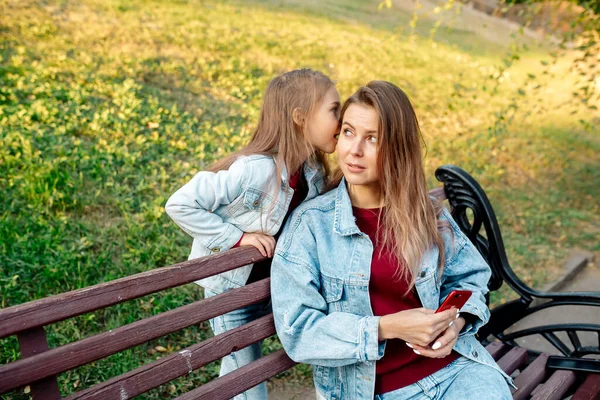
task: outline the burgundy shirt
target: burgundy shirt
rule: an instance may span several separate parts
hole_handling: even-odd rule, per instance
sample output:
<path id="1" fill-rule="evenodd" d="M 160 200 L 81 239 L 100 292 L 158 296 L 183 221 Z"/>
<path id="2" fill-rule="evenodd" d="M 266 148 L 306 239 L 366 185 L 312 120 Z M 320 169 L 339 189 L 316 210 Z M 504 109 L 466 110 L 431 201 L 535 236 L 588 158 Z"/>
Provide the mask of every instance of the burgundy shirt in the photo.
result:
<path id="1" fill-rule="evenodd" d="M 377 224 L 380 211 L 385 213 L 385 209 L 364 209 L 353 207 L 353 211 L 358 228 L 369 236 L 374 246 L 374 250 L 372 259 L 369 292 L 372 309 L 375 316 L 381 316 L 405 310 L 423 307 L 415 289 L 405 295 L 409 282 L 395 277 L 395 273 L 398 267 L 397 258 L 386 248 L 381 253 L 377 238 Z M 443 358 L 429 358 L 415 354 L 402 339 L 391 339 L 387 341 L 384 357 L 376 363 L 376 373 L 375 394 L 387 393 L 412 384 L 426 377 L 443 368 L 460 356 L 455 351 Z"/>

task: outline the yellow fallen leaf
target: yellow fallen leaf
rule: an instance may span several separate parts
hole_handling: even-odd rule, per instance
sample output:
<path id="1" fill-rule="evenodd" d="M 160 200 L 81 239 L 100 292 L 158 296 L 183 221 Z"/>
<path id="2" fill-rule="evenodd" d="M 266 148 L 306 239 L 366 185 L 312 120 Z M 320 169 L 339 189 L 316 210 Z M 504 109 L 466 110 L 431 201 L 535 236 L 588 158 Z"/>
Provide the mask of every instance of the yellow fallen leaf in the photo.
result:
<path id="1" fill-rule="evenodd" d="M 167 349 L 165 347 L 158 345 L 160 346 L 155 346 L 155 350 L 162 353 L 167 352 Z"/>
<path id="2" fill-rule="evenodd" d="M 24 389 L 24 393 L 27 394 L 29 394 L 31 390 L 30 386 L 26 386 Z"/>

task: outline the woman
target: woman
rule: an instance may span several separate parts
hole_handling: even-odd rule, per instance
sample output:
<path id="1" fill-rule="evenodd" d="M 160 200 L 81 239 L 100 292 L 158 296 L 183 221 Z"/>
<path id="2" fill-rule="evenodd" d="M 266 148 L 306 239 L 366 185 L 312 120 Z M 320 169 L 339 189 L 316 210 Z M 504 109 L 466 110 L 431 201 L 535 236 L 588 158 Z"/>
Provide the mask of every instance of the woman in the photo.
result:
<path id="1" fill-rule="evenodd" d="M 292 360 L 314 364 L 314 380 L 319 395 L 327 399 L 461 399 L 512 399 L 506 380 L 510 381 L 474 336 L 478 328 L 488 320 L 489 314 L 485 301 L 490 270 L 481 256 L 445 210 L 428 196 L 422 163 L 421 138 L 418 122 L 410 101 L 400 89 L 389 82 L 373 81 L 350 97 L 342 109 L 342 125 L 337 147 L 341 176 L 337 188 L 302 205 L 292 215 L 278 242 L 272 266 L 272 296 L 276 328 L 282 343 Z M 456 308 L 435 314 L 435 311 L 452 290 L 468 290 L 473 293 L 458 315 Z"/>

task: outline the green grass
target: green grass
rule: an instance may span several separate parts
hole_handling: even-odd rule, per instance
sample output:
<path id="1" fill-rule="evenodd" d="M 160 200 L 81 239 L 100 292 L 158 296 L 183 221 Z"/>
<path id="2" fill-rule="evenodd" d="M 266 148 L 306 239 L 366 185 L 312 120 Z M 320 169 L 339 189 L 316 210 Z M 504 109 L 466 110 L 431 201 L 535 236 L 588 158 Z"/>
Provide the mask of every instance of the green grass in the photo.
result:
<path id="1" fill-rule="evenodd" d="M 1 307 L 6 307 L 182 261 L 187 257 L 191 241 L 164 215 L 163 206 L 170 194 L 199 170 L 245 143 L 257 118 L 263 89 L 274 75 L 293 68 L 310 67 L 324 71 L 334 78 L 343 98 L 371 79 L 389 79 L 407 90 L 417 108 L 428 147 L 426 166 L 432 187 L 435 167 L 448 163 L 458 164 L 478 178 L 497 210 L 511 263 L 525 282 L 538 286 L 554 279 L 569 248 L 578 247 L 600 252 L 597 234 L 600 224 L 600 141 L 596 132 L 585 130 L 578 119 L 595 117 L 580 106 L 563 105 L 574 77 L 562 76 L 567 64 L 553 66 L 556 77 L 542 74 L 543 51 L 531 44 L 493 95 L 493 76 L 510 45 L 490 44 L 469 31 L 438 29 L 435 43 L 427 39 L 433 22 L 419 18 L 414 37 L 409 37 L 411 14 L 397 9 L 376 12 L 378 1 L 186 1 L 64 0 L 55 2 L 0 0 L 0 65 L 0 188 L 4 196 L 0 206 L 0 275 Z M 187 285 L 56 324 L 48 329 L 51 345 L 57 346 L 197 300 L 202 294 L 195 285 Z M 59 382 L 63 394 L 84 388 L 160 357 L 147 352 L 158 344 L 173 352 L 211 336 L 205 323 L 61 375 Z M 218 368 L 213 364 L 149 393 L 143 398 L 159 398 L 185 391 L 216 376 Z M 0 363 L 18 359 L 16 338 L 0 339 Z M 517 93 L 529 72 L 546 85 L 536 91 L 531 83 L 523 96 Z M 515 96 L 518 109 L 504 127 L 496 123 Z M 287 374 L 285 379 L 304 379 L 310 372 L 305 367 Z M 507 299 L 505 290 L 492 297 L 495 304 Z M 21 392 L 6 396 L 10 399 L 28 398 Z M 266 346 L 270 351 L 280 345 L 271 339 Z"/>

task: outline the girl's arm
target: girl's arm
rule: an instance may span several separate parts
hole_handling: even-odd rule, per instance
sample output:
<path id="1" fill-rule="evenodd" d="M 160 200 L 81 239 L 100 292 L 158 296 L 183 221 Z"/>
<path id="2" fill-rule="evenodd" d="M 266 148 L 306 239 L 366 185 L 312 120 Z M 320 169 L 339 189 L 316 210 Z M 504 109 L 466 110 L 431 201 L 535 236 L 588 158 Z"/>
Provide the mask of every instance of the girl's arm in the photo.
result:
<path id="1" fill-rule="evenodd" d="M 271 290 L 275 323 L 278 335 L 288 355 L 295 361 L 332 367 L 348 365 L 358 362 L 378 361 L 384 354 L 385 341 L 379 341 L 378 336 L 379 317 L 358 315 L 345 312 L 328 313 L 328 306 L 321 292 L 321 283 L 317 259 L 309 254 L 315 252 L 316 246 L 315 239 L 301 223 L 297 224 L 294 218 L 290 218 L 279 239 L 271 269 Z"/>
<path id="2" fill-rule="evenodd" d="M 446 260 L 444 268 L 440 293 L 440 303 L 449 295 L 452 290 L 470 290 L 472 294 L 468 301 L 461 309 L 461 316 L 465 316 L 466 324 L 459 336 L 467 334 L 475 334 L 481 326 L 488 322 L 490 315 L 489 309 L 486 303 L 485 295 L 488 291 L 487 285 L 491 276 L 491 269 L 473 244 L 462 232 L 447 210 L 444 210 L 441 218 L 446 220 L 450 223 L 453 233 L 453 237 L 446 236 L 445 245 L 450 247 L 450 251 L 446 249 Z"/>
<path id="3" fill-rule="evenodd" d="M 241 157 L 232 164 L 228 170 L 219 171 L 215 173 L 206 171 L 199 172 L 193 178 L 170 197 L 165 206 L 166 212 L 184 231 L 194 238 L 200 240 L 206 247 L 215 251 L 232 248 L 241 238 L 244 233 L 235 226 L 226 222 L 218 215 L 211 212 L 221 206 L 230 204 L 243 193 L 243 188 L 246 187 L 251 173 L 246 157 Z"/>

